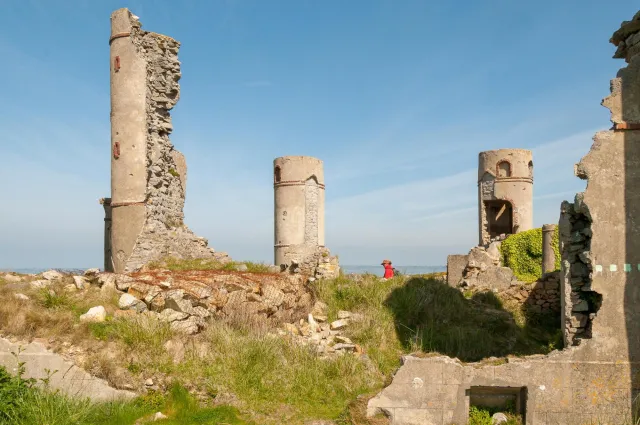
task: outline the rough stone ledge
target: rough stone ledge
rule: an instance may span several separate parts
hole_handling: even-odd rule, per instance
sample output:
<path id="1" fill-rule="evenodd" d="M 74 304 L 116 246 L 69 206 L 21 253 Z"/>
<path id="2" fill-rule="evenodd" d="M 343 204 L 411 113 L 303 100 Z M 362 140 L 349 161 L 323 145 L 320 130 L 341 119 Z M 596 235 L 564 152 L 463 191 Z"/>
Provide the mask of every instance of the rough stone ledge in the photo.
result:
<path id="1" fill-rule="evenodd" d="M 18 361 L 25 362 L 25 378 L 43 379 L 48 378 L 46 368 L 52 372 L 57 371 L 50 377 L 49 384 L 50 388 L 61 391 L 69 396 L 87 398 L 97 401 L 108 401 L 120 399 L 131 399 L 137 395 L 133 392 L 115 389 L 109 386 L 106 381 L 92 376 L 88 373 L 65 359 L 61 356 L 48 350 L 45 345 L 37 341 L 29 342 L 13 342 L 4 338 L 0 338 L 0 366 L 4 366 L 10 373 L 17 373 Z M 17 360 L 12 352 L 18 355 Z"/>

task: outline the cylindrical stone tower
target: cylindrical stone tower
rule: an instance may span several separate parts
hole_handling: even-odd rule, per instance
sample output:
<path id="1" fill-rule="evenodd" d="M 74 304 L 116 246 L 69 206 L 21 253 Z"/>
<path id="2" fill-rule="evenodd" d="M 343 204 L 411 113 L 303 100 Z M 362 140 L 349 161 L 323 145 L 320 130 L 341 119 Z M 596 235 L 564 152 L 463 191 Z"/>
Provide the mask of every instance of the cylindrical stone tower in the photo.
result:
<path id="1" fill-rule="evenodd" d="M 482 246 L 502 234 L 508 235 L 531 229 L 533 225 L 533 164 L 531 151 L 522 149 L 501 149 L 489 151 L 480 152 L 479 157 L 478 182 L 479 198 L 479 242 Z"/>
<path id="2" fill-rule="evenodd" d="M 554 246 L 553 241 L 553 236 L 556 229 L 557 225 L 553 224 L 546 224 L 542 226 L 542 272 L 545 273 L 553 272 L 556 266 L 555 261 L 555 249 L 559 249 L 559 246 Z"/>
<path id="3" fill-rule="evenodd" d="M 287 156 L 274 159 L 274 221 L 275 237 L 274 246 L 275 264 L 279 266 L 285 264 L 304 261 L 305 257 L 315 252 L 325 244 L 324 235 L 325 231 L 324 220 L 325 192 L 323 168 L 323 162 L 317 158 L 302 156 Z"/>
<path id="4" fill-rule="evenodd" d="M 147 158 L 146 154 L 147 142 L 146 87 L 147 79 L 146 62 L 137 52 L 130 36 L 132 29 L 131 15 L 127 9 L 118 9 L 111 16 L 110 59 L 111 103 L 111 208 L 112 214 L 111 243 L 114 271 L 119 272 L 124 270 L 126 261 L 131 255 L 145 221 L 145 201 L 147 185 Z"/>

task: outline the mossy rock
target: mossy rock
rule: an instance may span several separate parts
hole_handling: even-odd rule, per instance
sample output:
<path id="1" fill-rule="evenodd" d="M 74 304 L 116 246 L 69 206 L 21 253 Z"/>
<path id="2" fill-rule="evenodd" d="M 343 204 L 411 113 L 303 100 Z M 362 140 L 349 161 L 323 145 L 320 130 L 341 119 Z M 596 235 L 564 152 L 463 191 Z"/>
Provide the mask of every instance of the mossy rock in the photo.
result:
<path id="1" fill-rule="evenodd" d="M 542 228 L 536 228 L 509 236 L 500 246 L 503 265 L 512 269 L 518 280 L 525 282 L 534 282 L 542 277 Z M 555 270 L 560 270 L 560 258 L 558 232 L 558 228 L 556 227 L 553 234 L 552 244 L 554 249 L 555 259 Z"/>

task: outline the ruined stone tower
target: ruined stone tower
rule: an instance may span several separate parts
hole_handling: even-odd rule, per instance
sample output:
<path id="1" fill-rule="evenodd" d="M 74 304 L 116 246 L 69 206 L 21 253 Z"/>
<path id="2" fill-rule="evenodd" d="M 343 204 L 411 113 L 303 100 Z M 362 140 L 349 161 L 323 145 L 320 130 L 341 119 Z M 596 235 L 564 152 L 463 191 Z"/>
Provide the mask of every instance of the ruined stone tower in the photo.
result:
<path id="1" fill-rule="evenodd" d="M 274 250 L 275 264 L 284 270 L 292 266 L 301 268 L 301 271 L 314 275 L 318 273 L 318 266 L 331 264 L 332 260 L 325 246 L 325 224 L 324 220 L 325 194 L 323 164 L 321 160 L 312 157 L 300 156 L 288 156 L 275 159 L 273 175 L 274 183 Z M 337 258 L 335 264 L 335 270 L 324 270 L 328 275 L 337 274 Z"/>
<path id="2" fill-rule="evenodd" d="M 111 197 L 100 201 L 105 208 L 106 218 L 111 220 L 110 227 L 105 226 L 105 269 L 116 272 L 133 271 L 149 262 L 167 256 L 182 258 L 210 258 L 215 255 L 204 238 L 197 237 L 182 223 L 186 180 L 186 165 L 183 155 L 174 148 L 168 137 L 172 130 L 170 111 L 179 99 L 180 64 L 177 57 L 180 43 L 170 37 L 142 30 L 140 21 L 126 8 L 115 10 L 111 16 L 110 59 L 111 101 Z"/>
<path id="3" fill-rule="evenodd" d="M 560 320 L 564 337 L 564 348 L 544 356 L 511 357 L 503 364 L 465 364 L 445 356 L 425 358 L 406 356 L 391 385 L 368 403 L 369 415 L 383 411 L 389 415 L 393 424 L 406 425 L 418 423 L 444 425 L 467 423 L 474 397 L 501 396 L 515 398 L 526 425 L 562 424 L 567 425 L 636 423 L 640 409 L 640 82 L 640 12 L 616 30 L 610 41 L 618 47 L 614 58 L 624 58 L 627 63 L 610 82 L 610 94 L 601 103 L 611 111 L 612 129 L 595 133 L 591 149 L 575 167 L 576 176 L 588 181 L 585 191 L 576 195 L 573 202 L 563 202 L 558 227 L 562 265 L 560 287 L 562 311 Z"/>
<path id="4" fill-rule="evenodd" d="M 479 157 L 478 180 L 479 206 L 479 245 L 484 245 L 501 234 L 512 234 L 531 229 L 533 225 L 533 164 L 531 151 L 522 149 L 501 149 L 489 151 L 480 152 Z"/>

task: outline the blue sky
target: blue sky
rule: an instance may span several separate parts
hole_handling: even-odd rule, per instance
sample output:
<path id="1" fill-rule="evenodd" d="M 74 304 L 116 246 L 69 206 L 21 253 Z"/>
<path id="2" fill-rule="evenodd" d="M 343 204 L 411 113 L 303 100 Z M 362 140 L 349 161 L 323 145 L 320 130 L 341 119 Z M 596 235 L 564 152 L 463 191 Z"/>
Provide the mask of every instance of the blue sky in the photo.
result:
<path id="1" fill-rule="evenodd" d="M 573 164 L 588 152 L 594 131 L 610 127 L 608 111 L 599 104 L 623 61 L 610 59 L 615 49 L 608 41 L 611 34 L 638 10 L 634 1 L 619 0 L 613 8 L 603 1 L 543 0 L 535 2 L 494 1 L 334 0 L 214 0 L 210 1 L 0 0 L 0 73 L 5 101 L 0 104 L 0 200 L 0 268 L 102 266 L 103 211 L 97 200 L 110 194 L 109 73 L 109 15 L 116 8 L 127 7 L 140 17 L 144 29 L 170 35 L 182 43 L 179 57 L 182 63 L 181 98 L 173 112 L 173 144 L 186 155 L 189 170 L 185 222 L 217 250 L 229 252 L 236 259 L 272 262 L 273 228 L 272 159 L 285 155 L 311 155 L 325 161 L 327 245 L 346 264 L 376 264 L 387 256 L 399 265 L 444 265 L 447 254 L 467 252 L 477 241 L 477 152 L 509 147 L 534 149 L 534 224 L 557 223 L 561 201 L 584 189 L 584 183 L 573 176 Z"/>

